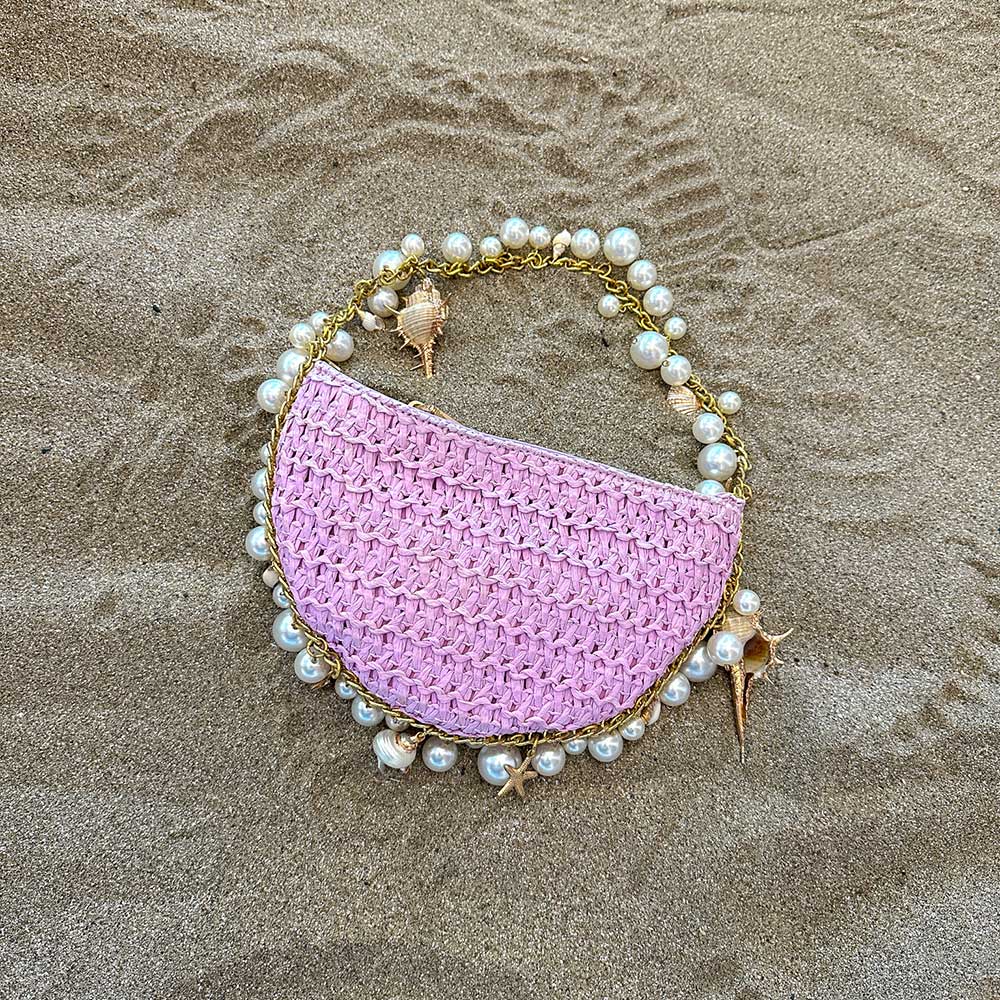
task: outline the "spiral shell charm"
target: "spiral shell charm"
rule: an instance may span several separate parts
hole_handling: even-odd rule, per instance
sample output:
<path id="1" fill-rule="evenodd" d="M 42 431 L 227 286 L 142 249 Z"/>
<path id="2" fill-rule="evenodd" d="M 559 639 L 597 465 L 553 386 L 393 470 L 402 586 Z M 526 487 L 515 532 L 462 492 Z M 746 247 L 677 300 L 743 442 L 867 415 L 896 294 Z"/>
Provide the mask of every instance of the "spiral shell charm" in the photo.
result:
<path id="1" fill-rule="evenodd" d="M 395 329 L 405 344 L 417 350 L 425 375 L 430 378 L 433 373 L 433 360 L 434 342 L 441 333 L 448 314 L 448 305 L 430 279 L 425 277 L 414 292 L 404 298 L 404 308 L 396 313 L 397 325 Z"/>
<path id="2" fill-rule="evenodd" d="M 379 770 L 383 771 L 387 768 L 400 771 L 406 771 L 415 761 L 419 744 L 419 739 L 401 732 L 397 732 L 390 729 L 383 729 L 373 738 L 373 748 L 379 764 Z"/>

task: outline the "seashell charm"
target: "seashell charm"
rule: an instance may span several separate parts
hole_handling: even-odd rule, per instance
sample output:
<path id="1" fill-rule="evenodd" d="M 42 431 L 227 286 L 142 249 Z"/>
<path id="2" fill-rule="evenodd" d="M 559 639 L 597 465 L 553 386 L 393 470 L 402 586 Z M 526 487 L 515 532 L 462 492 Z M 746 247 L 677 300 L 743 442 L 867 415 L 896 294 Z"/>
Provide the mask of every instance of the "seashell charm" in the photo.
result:
<path id="1" fill-rule="evenodd" d="M 448 304 L 430 279 L 425 277 L 414 291 L 404 298 L 404 308 L 396 312 L 397 325 L 395 329 L 405 344 L 417 350 L 426 377 L 432 377 L 434 342 L 442 331 L 444 322 L 448 317 Z"/>
<path id="2" fill-rule="evenodd" d="M 373 748 L 379 764 L 379 770 L 383 771 L 387 768 L 400 771 L 406 771 L 414 763 L 419 745 L 419 739 L 401 732 L 397 732 L 387 728 L 377 733 L 373 740 Z"/>
<path id="3" fill-rule="evenodd" d="M 552 259 L 557 261 L 566 251 L 570 247 L 571 235 L 568 230 L 564 229 L 554 237 L 553 246 Z"/>

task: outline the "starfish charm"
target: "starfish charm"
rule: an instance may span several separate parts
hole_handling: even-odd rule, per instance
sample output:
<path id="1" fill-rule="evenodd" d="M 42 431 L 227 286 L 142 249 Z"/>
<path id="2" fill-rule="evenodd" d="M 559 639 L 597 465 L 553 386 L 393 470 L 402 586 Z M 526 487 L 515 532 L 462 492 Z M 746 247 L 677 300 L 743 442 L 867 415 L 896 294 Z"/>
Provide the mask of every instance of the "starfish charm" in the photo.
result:
<path id="1" fill-rule="evenodd" d="M 523 800 L 525 796 L 525 790 L 524 786 L 527 781 L 538 777 L 537 772 L 530 770 L 531 758 L 527 757 L 517 768 L 510 765 L 505 765 L 505 769 L 509 775 L 508 780 L 499 791 L 498 797 L 503 797 L 513 791 Z"/>

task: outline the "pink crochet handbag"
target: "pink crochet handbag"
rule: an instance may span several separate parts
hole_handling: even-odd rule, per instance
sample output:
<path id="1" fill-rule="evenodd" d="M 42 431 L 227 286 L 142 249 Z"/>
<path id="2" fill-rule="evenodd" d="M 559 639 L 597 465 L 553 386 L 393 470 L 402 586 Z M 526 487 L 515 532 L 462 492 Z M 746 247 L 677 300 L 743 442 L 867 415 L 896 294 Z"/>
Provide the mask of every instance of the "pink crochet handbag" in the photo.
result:
<path id="1" fill-rule="evenodd" d="M 291 600 L 303 627 L 334 650 L 362 687 L 401 714 L 459 737 L 474 739 L 512 734 L 569 732 L 616 717 L 633 706 L 666 672 L 717 612 L 738 551 L 744 501 L 733 494 L 703 495 L 546 449 L 486 435 L 374 392 L 321 360 L 309 369 L 288 409 L 277 444 L 270 501 L 276 547 Z"/>

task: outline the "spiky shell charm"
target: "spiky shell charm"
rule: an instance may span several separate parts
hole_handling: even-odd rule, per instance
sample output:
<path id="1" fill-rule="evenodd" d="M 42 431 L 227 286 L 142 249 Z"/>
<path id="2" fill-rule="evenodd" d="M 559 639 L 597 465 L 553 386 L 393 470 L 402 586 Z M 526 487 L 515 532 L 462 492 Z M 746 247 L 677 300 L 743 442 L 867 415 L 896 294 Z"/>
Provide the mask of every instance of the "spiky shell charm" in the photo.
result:
<path id="1" fill-rule="evenodd" d="M 426 377 L 433 376 L 433 353 L 435 340 L 442 333 L 443 325 L 448 316 L 448 305 L 430 278 L 425 277 L 411 295 L 404 296 L 404 308 L 396 313 L 397 325 L 395 329 L 405 344 L 417 350 Z"/>

